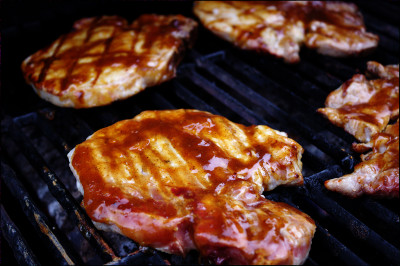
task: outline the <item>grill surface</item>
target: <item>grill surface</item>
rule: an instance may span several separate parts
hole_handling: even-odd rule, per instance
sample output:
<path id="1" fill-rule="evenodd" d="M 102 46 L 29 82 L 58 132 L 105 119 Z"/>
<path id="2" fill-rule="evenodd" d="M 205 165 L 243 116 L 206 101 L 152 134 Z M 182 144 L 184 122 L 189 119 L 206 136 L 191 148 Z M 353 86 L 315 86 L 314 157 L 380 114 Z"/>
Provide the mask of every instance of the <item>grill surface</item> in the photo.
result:
<path id="1" fill-rule="evenodd" d="M 23 59 L 69 30 L 74 20 L 95 15 L 118 14 L 131 21 L 141 13 L 180 13 L 191 17 L 191 2 L 112 2 L 102 1 L 95 4 L 90 1 L 25 4 L 24 8 L 15 3 L 3 2 L 2 60 L 1 193 L 2 263 L 43 264 L 191 264 L 201 263 L 195 251 L 183 258 L 140 247 L 124 236 L 96 231 L 80 204 L 82 198 L 75 186 L 75 179 L 69 169 L 66 155 L 73 147 L 95 131 L 123 119 L 131 118 L 145 110 L 192 108 L 222 115 L 235 122 L 245 124 L 264 124 L 287 133 L 305 148 L 303 159 L 304 186 L 297 188 L 279 188 L 264 194 L 269 199 L 288 203 L 310 215 L 318 224 L 307 265 L 345 264 L 354 265 L 377 264 L 398 264 L 400 260 L 399 200 L 349 199 L 324 189 L 323 181 L 351 172 L 360 157 L 351 151 L 351 144 L 355 139 L 317 114 L 316 109 L 323 106 L 326 96 L 354 74 L 363 73 L 367 60 L 374 60 L 384 64 L 398 64 L 399 50 L 399 2 L 358 2 L 368 30 L 381 36 L 380 46 L 375 52 L 365 58 L 337 59 L 320 55 L 304 48 L 301 53 L 301 62 L 296 65 L 288 65 L 270 56 L 238 50 L 200 27 L 197 44 L 186 56 L 178 71 L 177 79 L 149 89 L 131 98 L 108 106 L 84 110 L 61 109 L 41 100 L 23 80 L 19 67 Z"/>

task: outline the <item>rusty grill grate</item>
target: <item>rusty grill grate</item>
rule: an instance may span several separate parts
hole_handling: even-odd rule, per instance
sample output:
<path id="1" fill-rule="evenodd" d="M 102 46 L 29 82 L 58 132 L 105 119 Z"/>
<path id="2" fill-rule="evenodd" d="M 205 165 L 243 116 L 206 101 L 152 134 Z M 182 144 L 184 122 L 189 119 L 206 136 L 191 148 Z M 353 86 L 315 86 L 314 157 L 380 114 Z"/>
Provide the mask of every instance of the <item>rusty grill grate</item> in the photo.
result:
<path id="1" fill-rule="evenodd" d="M 95 14 L 118 14 L 132 20 L 138 14 L 151 11 L 163 13 L 175 13 L 179 10 L 190 17 L 190 3 L 176 2 L 156 5 L 147 2 L 135 3 L 116 2 L 111 10 L 107 1 L 100 2 L 94 11 L 90 0 L 76 9 L 65 3 L 45 8 L 41 5 L 43 16 L 5 25 L 3 32 L 2 104 L 1 167 L 1 198 L 2 262 L 26 264 L 193 264 L 203 263 L 196 252 L 192 252 L 185 258 L 139 247 L 132 241 L 119 235 L 97 231 L 80 204 L 82 198 L 75 186 L 75 179 L 69 169 L 66 155 L 73 147 L 95 131 L 123 119 L 131 118 L 145 110 L 189 108 L 203 110 L 222 115 L 235 122 L 245 124 L 264 124 L 287 133 L 304 147 L 303 170 L 305 186 L 297 188 L 279 188 L 264 194 L 267 198 L 288 203 L 309 214 L 318 224 L 307 265 L 343 264 L 354 265 L 379 264 L 398 264 L 400 260 L 399 200 L 378 200 L 369 198 L 349 199 L 328 191 L 323 186 L 323 181 L 351 172 L 360 157 L 350 150 L 354 138 L 331 124 L 315 112 L 317 108 L 323 106 L 326 96 L 354 74 L 364 72 L 366 62 L 372 59 L 384 64 L 398 63 L 399 49 L 398 2 L 359 2 L 368 29 L 381 37 L 379 49 L 365 58 L 337 59 L 320 55 L 308 50 L 301 51 L 301 62 L 296 65 L 288 65 L 277 59 L 239 50 L 200 28 L 198 41 L 179 68 L 177 78 L 159 86 L 150 88 L 128 100 L 117 102 L 109 106 L 85 110 L 61 109 L 42 101 L 24 84 L 18 68 L 22 58 L 41 46 L 19 50 L 23 46 L 17 42 L 48 29 L 47 23 L 71 16 L 69 27 L 74 19 Z M 128 16 L 125 6 L 137 8 Z M 29 97 L 20 101 L 21 93 Z M 61 14 L 59 19 L 51 11 Z"/>

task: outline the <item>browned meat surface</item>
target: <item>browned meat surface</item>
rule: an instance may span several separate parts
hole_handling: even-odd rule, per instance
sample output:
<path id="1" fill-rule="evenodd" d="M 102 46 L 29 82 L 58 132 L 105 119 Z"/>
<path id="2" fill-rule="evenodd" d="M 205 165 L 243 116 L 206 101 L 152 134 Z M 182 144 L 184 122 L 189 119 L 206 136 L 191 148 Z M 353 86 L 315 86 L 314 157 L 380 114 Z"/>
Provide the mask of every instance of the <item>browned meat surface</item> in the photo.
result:
<path id="1" fill-rule="evenodd" d="M 362 16 L 354 4 L 341 2 L 303 1 L 195 1 L 194 12 L 205 27 L 220 37 L 233 43 L 240 48 L 265 52 L 282 58 L 289 63 L 299 62 L 300 47 L 304 44 L 310 48 L 316 49 L 320 53 L 338 57 L 356 55 L 369 51 L 377 47 L 379 39 L 376 35 L 366 32 Z"/>
<path id="2" fill-rule="evenodd" d="M 393 125 L 388 125 L 384 132 L 375 134 L 369 143 L 361 144 L 354 144 L 355 151 L 363 152 L 372 149 L 370 152 L 362 156 L 362 162 L 355 166 L 354 173 L 338 178 L 325 181 L 325 187 L 330 190 L 338 192 L 351 197 L 358 197 L 365 194 L 389 198 L 399 197 L 399 120 Z"/>
<path id="3" fill-rule="evenodd" d="M 49 46 L 26 58 L 22 64 L 22 69 L 27 83 L 31 84 L 38 95 L 56 105 L 64 107 L 85 108 L 110 104 L 113 101 L 129 97 L 143 90 L 147 87 L 159 84 L 174 77 L 176 68 L 182 57 L 186 46 L 191 46 L 193 39 L 192 35 L 197 25 L 195 21 L 180 15 L 165 16 L 159 15 L 142 15 L 129 26 L 124 18 L 113 16 L 107 16 L 92 18 L 86 18 L 76 21 L 72 32 L 61 36 Z"/>
<path id="4" fill-rule="evenodd" d="M 397 65 L 392 65 L 384 66 L 374 61 L 371 61 L 367 62 L 367 76 L 373 77 L 377 77 L 385 79 L 399 78 L 399 66 Z"/>
<path id="5" fill-rule="evenodd" d="M 379 76 L 381 78 L 369 80 L 363 75 L 359 74 L 355 75 L 336 90 L 330 93 L 325 102 L 326 108 L 321 108 L 317 110 L 328 118 L 334 124 L 345 129 L 349 133 L 353 135 L 360 141 L 365 142 L 369 142 L 372 136 L 384 130 L 389 121 L 397 118 L 399 114 L 399 79 L 398 75 L 399 69 L 398 65 L 383 66 L 376 62 L 368 62 L 368 76 Z"/>
<path id="6" fill-rule="evenodd" d="M 312 11 L 306 15 L 309 23 L 306 28 L 305 45 L 309 48 L 315 49 L 322 54 L 338 57 L 342 57 L 367 53 L 377 47 L 379 39 L 377 35 L 367 32 L 364 24 L 362 16 L 356 5 L 351 3 L 328 1 L 324 3 L 313 1 L 312 5 L 313 7 Z M 312 13 L 316 14 L 313 17 Z"/>
<path id="7" fill-rule="evenodd" d="M 307 258 L 315 228 L 314 222 L 307 215 L 288 205 L 267 200 L 261 194 L 264 189 L 270 190 L 279 185 L 298 185 L 303 184 L 301 156 L 303 149 L 299 144 L 287 137 L 285 133 L 274 130 L 266 126 L 253 126 L 247 127 L 231 122 L 225 118 L 205 112 L 193 110 L 175 110 L 171 111 L 145 111 L 133 119 L 122 121 L 96 132 L 84 142 L 78 145 L 69 153 L 70 167 L 77 179 L 78 187 L 84 196 L 83 206 L 98 228 L 123 234 L 143 245 L 150 246 L 169 253 L 186 254 L 189 250 L 196 249 L 212 263 L 247 264 L 300 264 Z"/>

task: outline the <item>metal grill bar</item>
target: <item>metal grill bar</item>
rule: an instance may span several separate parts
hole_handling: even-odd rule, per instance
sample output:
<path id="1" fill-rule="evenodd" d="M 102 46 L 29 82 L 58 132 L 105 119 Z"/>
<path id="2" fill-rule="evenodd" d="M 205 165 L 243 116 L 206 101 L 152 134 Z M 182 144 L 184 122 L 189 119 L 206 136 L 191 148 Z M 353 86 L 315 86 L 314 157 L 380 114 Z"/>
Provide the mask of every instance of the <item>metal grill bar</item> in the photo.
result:
<path id="1" fill-rule="evenodd" d="M 379 49 L 373 53 L 375 54 L 373 55 L 377 56 L 378 59 L 379 57 L 379 62 L 383 63 L 384 65 L 386 61 L 387 62 L 392 64 L 398 62 L 398 57 L 395 55 L 383 49 Z"/>
<path id="2" fill-rule="evenodd" d="M 327 230 L 317 224 L 317 230 L 314 241 L 318 241 L 318 242 L 323 244 L 326 248 L 331 249 L 333 254 L 343 263 L 345 263 L 349 265 L 368 265 L 368 263 L 367 263 L 360 258 L 350 249 L 343 244 L 333 236 L 329 234 Z"/>
<path id="3" fill-rule="evenodd" d="M 153 250 L 149 250 L 146 252 L 142 252 L 138 250 L 138 251 L 118 260 L 104 264 L 107 265 L 134 265 L 132 264 L 138 265 L 142 265 L 146 264 L 151 265 L 170 265 L 170 263 L 162 258 L 159 253 Z"/>
<path id="4" fill-rule="evenodd" d="M 243 118 L 251 124 L 269 124 L 257 114 L 248 108 L 243 104 L 234 98 L 229 94 L 218 88 L 217 86 L 206 79 L 197 72 L 191 69 L 187 75 L 190 76 L 192 82 L 203 89 L 209 93 L 227 107 Z"/>
<path id="5" fill-rule="evenodd" d="M 178 97 L 185 101 L 193 107 L 191 108 L 197 108 L 195 109 L 206 111 L 215 114 L 220 115 L 220 114 L 216 109 L 209 105 L 204 101 L 200 98 L 195 95 L 188 89 L 177 81 L 174 81 L 174 86 L 176 91 L 175 91 Z"/>
<path id="6" fill-rule="evenodd" d="M 343 80 L 347 80 L 353 76 L 354 73 L 355 75 L 356 69 L 355 70 L 354 67 L 349 66 L 336 59 L 331 57 L 327 57 L 309 56 L 308 59 L 313 64 L 325 70 L 328 76 L 329 75 L 334 75 L 339 79 Z M 305 53 L 311 54 L 311 52 L 309 51 L 305 51 Z M 332 90 L 337 88 L 333 87 Z"/>
<path id="7" fill-rule="evenodd" d="M 263 60 L 246 53 L 236 52 L 235 54 L 239 61 L 244 62 L 247 66 L 242 70 L 250 73 L 254 73 L 256 77 L 260 78 L 260 82 L 262 82 L 269 87 L 284 89 L 287 94 L 291 95 L 305 107 L 305 110 L 318 107 L 321 102 L 314 98 L 317 97 L 322 100 L 327 93 L 323 93 L 317 86 L 306 80 L 296 72 L 290 70 L 281 64 L 273 63 L 267 63 Z M 233 65 L 233 52 L 230 52 L 230 56 L 227 57 L 227 64 L 236 66 L 238 71 L 240 71 L 241 67 L 235 64 Z M 271 81 L 267 82 L 267 79 L 274 80 L 271 85 Z M 257 71 L 253 70 L 254 67 L 257 69 Z M 262 73 L 260 75 L 256 72 Z M 250 65 L 253 67 L 247 67 Z M 259 68 L 262 71 L 258 71 Z M 268 76 L 268 79 L 265 77 Z"/>
<path id="8" fill-rule="evenodd" d="M 3 163 L 1 163 L 2 173 L 2 179 L 15 198 L 17 198 L 26 216 L 37 231 L 41 233 L 43 239 L 45 239 L 47 243 L 47 247 L 55 257 L 58 264 L 65 265 L 82 264 L 82 262 L 71 248 L 66 249 L 63 244 L 69 243 L 64 239 L 60 238 L 61 234 L 57 230 L 55 226 L 51 224 L 45 215 L 39 210 L 17 178 L 11 168 Z"/>
<path id="9" fill-rule="evenodd" d="M 41 265 L 32 251 L 29 247 L 26 241 L 19 230 L 10 218 L 2 205 L 0 205 L 1 217 L 1 230 L 2 234 L 9 244 L 13 249 L 14 255 L 20 265 Z"/>
<path id="10" fill-rule="evenodd" d="M 95 229 L 87 215 L 80 207 L 66 188 L 62 182 L 61 183 L 56 175 L 46 164 L 44 160 L 31 143 L 27 136 L 19 130 L 25 124 L 20 120 L 24 120 L 20 118 L 18 119 L 14 119 L 14 122 L 10 128 L 12 136 L 32 165 L 36 169 L 40 176 L 48 186 L 51 193 L 57 199 L 73 220 L 74 220 L 83 236 L 99 251 L 103 259 L 108 261 L 117 257 L 112 250 Z M 34 116 L 33 114 L 30 118 Z"/>
<path id="11" fill-rule="evenodd" d="M 386 225 L 384 226 L 388 226 L 392 229 L 389 230 L 394 233 L 396 240 L 400 240 L 399 234 L 400 228 L 400 223 L 399 214 L 397 214 L 387 208 L 383 206 L 379 203 L 371 199 L 366 198 L 361 201 L 360 200 L 360 205 L 372 215 L 374 215 L 379 219 Z"/>
<path id="12" fill-rule="evenodd" d="M 82 141 L 88 136 L 92 134 L 94 132 L 92 128 L 83 120 L 79 117 L 78 118 L 75 114 L 62 109 L 58 109 L 57 112 L 62 118 L 60 122 L 56 125 L 60 127 L 62 131 L 59 132 L 68 132 L 67 137 L 76 136 Z M 75 131 L 76 131 L 76 135 L 75 135 Z"/>
<path id="13" fill-rule="evenodd" d="M 371 200 L 364 199 L 369 203 L 365 203 L 363 199 L 355 199 L 350 201 L 338 195 L 331 195 L 331 198 L 340 204 L 344 208 L 349 212 L 356 216 L 360 220 L 364 222 L 366 226 L 367 226 L 383 237 L 387 241 L 396 247 L 400 247 L 399 228 L 399 223 L 398 216 L 392 211 L 380 204 Z"/>
<path id="14" fill-rule="evenodd" d="M 322 172 L 310 177 L 305 180 L 305 184 L 311 193 L 307 193 L 307 196 L 313 200 L 326 211 L 332 214 L 331 219 L 335 220 L 335 224 L 340 224 L 342 227 L 347 229 L 355 238 L 361 240 L 372 248 L 379 251 L 389 263 L 396 263 L 396 262 L 400 256 L 400 253 L 398 249 L 389 243 L 378 234 L 371 229 L 346 210 L 335 201 L 328 197 L 323 193 L 324 189 L 320 181 L 332 178 L 332 172 L 325 170 Z"/>
<path id="15" fill-rule="evenodd" d="M 281 66 L 275 67 L 269 64 L 263 65 L 259 62 L 253 62 L 249 59 L 245 59 L 241 56 L 239 54 L 235 55 L 231 52 L 227 52 L 227 56 L 224 59 L 225 63 L 221 60 L 226 67 L 230 71 L 234 72 L 238 75 L 245 77 L 247 82 L 250 84 L 254 84 L 266 91 L 270 92 L 274 91 L 278 95 L 274 98 L 280 98 L 279 106 L 284 106 L 286 110 L 292 110 L 296 107 L 302 107 L 303 112 L 311 114 L 315 112 L 315 108 L 321 103 L 314 98 L 323 98 L 327 95 L 316 86 L 298 76 L 292 76 L 293 73 Z M 290 80 L 285 83 L 279 82 L 282 80 L 289 80 L 285 77 L 290 76 Z M 294 106 L 289 105 L 288 102 L 291 102 Z M 293 85 L 297 83 L 299 85 Z"/>
<path id="16" fill-rule="evenodd" d="M 381 1 L 378 5 L 373 1 L 358 1 L 357 3 L 360 8 L 361 8 L 362 12 L 368 12 L 374 14 L 374 18 L 375 17 L 379 18 L 379 24 L 387 24 L 382 22 L 388 22 L 388 24 L 399 25 L 399 9 L 398 5 L 395 5 L 385 1 Z"/>
<path id="17" fill-rule="evenodd" d="M 67 155 L 70 150 L 72 149 L 64 139 L 58 134 L 57 134 L 55 130 L 51 124 L 47 123 L 41 115 L 37 115 L 36 117 L 36 121 L 38 126 L 42 133 L 44 135 L 54 144 L 59 144 L 55 146 L 61 154 L 63 154 L 65 159 L 67 159 Z"/>
<path id="18" fill-rule="evenodd" d="M 368 12 L 363 12 L 363 15 L 365 19 L 365 23 L 368 29 L 373 29 L 375 33 L 376 32 L 377 32 L 381 33 L 380 37 L 386 36 L 384 37 L 389 38 L 392 40 L 397 41 L 398 41 L 400 37 L 399 36 L 399 30 L 395 26 L 388 24 L 383 25 L 380 20 L 376 18 Z"/>

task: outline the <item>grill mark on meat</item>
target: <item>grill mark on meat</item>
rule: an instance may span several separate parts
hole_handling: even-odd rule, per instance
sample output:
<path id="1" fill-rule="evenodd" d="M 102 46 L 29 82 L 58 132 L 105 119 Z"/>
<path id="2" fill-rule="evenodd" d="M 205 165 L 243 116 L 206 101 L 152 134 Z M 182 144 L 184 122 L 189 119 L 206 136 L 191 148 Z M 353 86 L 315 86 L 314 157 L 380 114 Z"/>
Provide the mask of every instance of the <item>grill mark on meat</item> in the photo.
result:
<path id="1" fill-rule="evenodd" d="M 118 27 L 114 27 L 112 32 L 111 37 L 108 37 L 104 44 L 104 49 L 102 54 L 101 52 L 101 56 L 98 60 L 95 68 L 96 70 L 96 74 L 97 74 L 95 78 L 92 82 L 92 85 L 95 85 L 100 75 L 103 71 L 102 66 L 108 64 L 104 64 L 104 62 L 106 59 L 107 54 L 111 44 L 114 39 L 117 32 Z"/>
<path id="2" fill-rule="evenodd" d="M 87 49 L 83 49 L 87 44 L 92 35 L 93 30 L 95 26 L 100 19 L 100 17 L 96 17 L 91 23 L 88 30 L 87 30 L 85 39 L 84 40 L 82 45 L 78 47 L 77 55 L 70 57 L 74 60 L 72 64 L 67 68 L 65 77 L 64 78 L 61 83 L 60 89 L 61 91 L 65 91 L 71 83 L 71 77 L 73 70 L 75 67 L 78 61 L 82 56 L 82 55 L 86 53 L 86 50 L 90 50 L 91 46 L 90 45 Z M 64 39 L 65 39 L 67 35 L 64 35 Z M 97 45 L 94 42 L 93 46 Z M 57 53 L 54 54 L 57 55 Z"/>
<path id="3" fill-rule="evenodd" d="M 161 165 L 157 163 L 158 157 L 155 157 L 155 154 L 150 147 L 149 149 L 145 149 L 143 152 L 142 161 L 144 166 L 146 167 L 145 170 L 147 172 L 146 176 L 148 177 L 144 180 L 147 180 L 148 178 L 148 182 L 146 186 L 148 193 L 148 197 L 152 199 L 156 198 L 157 201 L 161 201 L 163 200 L 162 193 L 159 194 L 161 197 L 154 197 L 153 192 L 153 190 L 157 190 L 157 188 L 161 188 L 160 191 L 165 193 L 164 188 L 163 190 L 163 185 L 160 173 L 159 173 L 158 169 Z M 178 177 L 176 180 L 178 184 L 181 183 Z"/>
<path id="4" fill-rule="evenodd" d="M 45 77 L 46 77 L 48 70 L 50 66 L 57 58 L 58 57 L 51 57 L 41 60 L 39 60 L 45 63 L 39 75 L 38 81 L 37 81 L 39 84 L 43 82 Z M 66 34 L 59 39 L 59 41 L 57 47 L 53 53 L 56 56 L 60 48 L 63 44 L 66 38 Z"/>
<path id="5" fill-rule="evenodd" d="M 160 157 L 163 163 L 165 163 L 164 168 L 170 168 L 177 169 L 179 164 L 184 164 L 186 163 L 191 166 L 190 169 L 196 169 L 195 174 L 199 176 L 205 176 L 206 174 L 203 170 L 202 166 L 197 160 L 191 160 L 192 156 L 184 156 L 187 158 L 183 159 L 182 155 L 176 149 L 172 147 L 171 143 L 165 138 L 158 138 L 156 143 L 154 143 L 153 150 L 157 151 L 157 156 L 151 158 L 156 158 Z M 186 187 L 194 187 L 198 186 L 205 189 L 210 182 L 204 178 L 189 179 L 181 174 L 178 170 L 174 170 L 172 179 L 172 175 L 168 175 L 170 184 L 177 184 L 176 180 L 178 179 L 180 181 L 179 186 Z M 161 147 L 164 146 L 166 151 L 171 151 L 170 153 L 166 154 L 161 150 L 157 147 Z M 161 140 L 165 144 L 159 144 Z M 160 166 L 159 169 L 163 169 Z"/>

